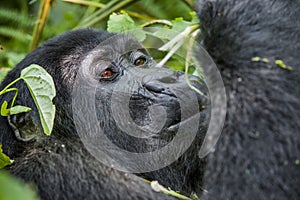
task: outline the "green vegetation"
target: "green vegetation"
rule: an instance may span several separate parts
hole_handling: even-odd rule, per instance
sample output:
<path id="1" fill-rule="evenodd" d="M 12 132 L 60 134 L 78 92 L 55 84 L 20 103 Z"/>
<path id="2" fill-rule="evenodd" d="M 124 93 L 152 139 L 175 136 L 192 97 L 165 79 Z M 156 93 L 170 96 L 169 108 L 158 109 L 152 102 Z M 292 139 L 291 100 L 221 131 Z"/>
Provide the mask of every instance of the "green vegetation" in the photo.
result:
<path id="1" fill-rule="evenodd" d="M 2 152 L 2 146 L 0 143 L 0 169 L 4 168 L 4 167 L 13 163 L 13 160 L 10 160 L 10 158 Z"/>
<path id="2" fill-rule="evenodd" d="M 35 191 L 35 187 L 33 185 L 25 184 L 8 173 L 4 171 L 0 171 L 0 200 L 37 200 L 39 199 Z"/>
<path id="3" fill-rule="evenodd" d="M 1 116 L 7 116 L 25 112 L 28 112 L 32 109 L 25 106 L 20 105 L 14 106 L 18 93 L 18 88 L 12 87 L 16 82 L 23 80 L 30 92 L 33 99 L 38 110 L 43 129 L 46 135 L 50 135 L 53 127 L 54 121 L 55 111 L 55 107 L 52 102 L 52 101 L 56 94 L 55 86 L 52 77 L 41 67 L 35 64 L 33 64 L 28 67 L 22 70 L 20 77 L 9 84 L 2 90 L 0 92 L 0 96 L 6 93 L 11 92 L 16 92 L 12 100 L 11 104 L 8 109 L 8 102 L 4 101 L 1 106 Z"/>
<path id="4" fill-rule="evenodd" d="M 287 66 L 282 60 L 276 60 L 275 59 L 274 64 L 277 66 L 283 69 L 291 71 L 293 68 L 291 66 Z M 273 64 L 268 58 L 254 57 L 251 60 L 254 62 L 258 62 L 269 63 Z"/>
<path id="5" fill-rule="evenodd" d="M 11 1 L 5 0 L 1 2 L 0 13 L 0 42 L 4 50 L 0 51 L 0 80 L 8 70 L 7 69 L 15 66 L 22 58 L 39 44 L 48 39 L 68 30 L 86 27 L 91 27 L 103 29 L 107 29 L 107 21 L 112 13 L 125 13 L 133 19 L 137 26 L 142 27 L 157 22 L 162 22 L 172 20 L 176 18 L 180 18 L 190 22 L 193 17 L 189 14 L 194 8 L 195 0 L 168 0 L 164 1 L 154 0 L 141 1 L 133 0 L 58 0 L 33 0 L 28 2 L 21 0 Z M 180 30 L 175 22 L 173 29 Z"/>

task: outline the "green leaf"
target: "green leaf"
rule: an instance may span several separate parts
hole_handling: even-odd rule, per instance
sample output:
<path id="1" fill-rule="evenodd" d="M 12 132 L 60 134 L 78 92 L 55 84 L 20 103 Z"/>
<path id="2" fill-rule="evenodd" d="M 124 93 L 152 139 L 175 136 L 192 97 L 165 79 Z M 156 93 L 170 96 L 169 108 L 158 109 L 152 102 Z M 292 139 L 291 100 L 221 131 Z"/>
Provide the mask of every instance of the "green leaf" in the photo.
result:
<path id="1" fill-rule="evenodd" d="M 167 26 L 164 27 L 155 32 L 154 35 L 159 38 L 164 39 L 171 40 L 186 29 L 187 27 L 195 25 L 199 23 L 199 21 L 195 12 L 191 12 L 190 14 L 192 18 L 192 20 L 191 21 L 187 21 L 185 20 L 181 17 L 176 18 L 170 22 L 172 22 L 172 28 L 170 28 Z"/>
<path id="2" fill-rule="evenodd" d="M 10 111 L 8 108 L 7 110 L 8 102 L 6 101 L 5 100 L 1 106 L 1 116 L 9 116 L 10 115 Z"/>
<path id="3" fill-rule="evenodd" d="M 188 21 L 183 20 L 183 19 L 184 18 L 180 17 L 172 21 L 173 25 L 172 30 L 179 32 L 179 33 L 183 31 L 189 26 L 193 25 L 194 24 Z"/>
<path id="4" fill-rule="evenodd" d="M 33 110 L 29 107 L 23 106 L 18 105 L 13 107 L 12 107 L 8 110 L 10 111 L 10 115 L 13 115 L 25 112 L 30 112 L 28 111 Z"/>
<path id="5" fill-rule="evenodd" d="M 126 33 L 128 32 L 134 35 L 138 41 L 142 41 L 145 40 L 146 36 L 145 32 L 144 32 L 140 26 L 136 25 L 134 21 L 126 13 L 122 14 L 118 14 L 112 13 L 109 18 L 109 19 L 107 23 L 107 29 L 109 32 Z"/>
<path id="6" fill-rule="evenodd" d="M 191 18 L 191 23 L 199 24 L 200 23 L 197 13 L 194 11 L 193 11 L 189 13 L 192 19 Z"/>
<path id="7" fill-rule="evenodd" d="M 33 64 L 26 68 L 21 71 L 21 78 L 23 79 L 27 86 L 38 110 L 42 126 L 45 134 L 50 135 L 53 128 L 55 113 L 55 105 L 53 105 L 52 101 L 56 94 L 55 86 L 52 77 L 47 73 L 45 69 L 35 64 Z"/>
<path id="8" fill-rule="evenodd" d="M 32 185 L 25 184 L 8 173 L 4 171 L 0 171 L 0 200 L 37 200 L 39 199 L 36 193 L 33 189 Z"/>
<path id="9" fill-rule="evenodd" d="M 10 160 L 10 158 L 2 152 L 2 144 L 0 144 L 0 169 L 4 168 L 4 167 L 13 163 L 13 160 Z"/>
<path id="10" fill-rule="evenodd" d="M 179 32 L 174 31 L 166 26 L 162 28 L 161 28 L 157 31 L 153 33 L 153 35 L 161 39 L 171 40 L 177 35 L 181 33 Z"/>

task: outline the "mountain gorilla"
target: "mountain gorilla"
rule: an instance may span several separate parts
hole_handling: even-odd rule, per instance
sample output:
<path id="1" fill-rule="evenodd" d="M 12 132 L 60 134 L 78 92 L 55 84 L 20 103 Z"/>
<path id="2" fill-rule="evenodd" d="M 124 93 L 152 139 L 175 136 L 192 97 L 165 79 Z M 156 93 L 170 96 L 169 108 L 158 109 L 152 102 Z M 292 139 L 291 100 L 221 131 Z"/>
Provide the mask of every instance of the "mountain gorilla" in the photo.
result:
<path id="1" fill-rule="evenodd" d="M 300 1 L 283 0 L 202 0 L 198 2 L 198 13 L 200 20 L 202 40 L 206 49 L 215 60 L 221 73 L 227 91 L 228 103 L 227 116 L 223 132 L 215 148 L 215 152 L 209 154 L 206 168 L 204 189 L 208 191 L 200 199 L 226 200 L 257 199 L 261 200 L 284 199 L 300 199 L 300 169 L 299 163 L 300 155 L 300 32 Z M 280 59 L 285 65 L 280 65 Z M 286 66 L 291 66 L 291 70 Z"/>
<path id="2" fill-rule="evenodd" d="M 25 57 L 7 76 L 1 84 L 0 90 L 20 76 L 21 70 L 33 63 L 40 65 L 54 78 L 57 94 L 53 101 L 56 106 L 56 114 L 54 126 L 51 136 L 45 136 L 42 131 L 37 110 L 27 88 L 23 82 L 19 82 L 14 86 L 20 90 L 15 104 L 31 107 L 32 111 L 7 117 L 0 117 L 0 142 L 3 146 L 3 151 L 15 162 L 6 168 L 13 174 L 21 178 L 26 182 L 33 182 L 37 187 L 39 195 L 43 199 L 159 199 L 173 199 L 172 197 L 156 192 L 136 175 L 126 173 L 107 166 L 98 161 L 89 152 L 80 138 L 75 126 L 72 103 L 72 92 L 79 71 L 84 67 L 88 75 L 87 80 L 91 77 L 96 85 L 95 104 L 99 125 L 104 131 L 104 133 L 113 143 L 129 152 L 140 153 L 151 152 L 165 146 L 173 139 L 181 121 L 186 121 L 198 114 L 199 129 L 191 147 L 180 157 L 172 164 L 152 172 L 140 173 L 139 175 L 149 180 L 157 180 L 163 185 L 187 194 L 198 191 L 201 185 L 204 164 L 198 157 L 198 151 L 204 135 L 209 114 L 209 102 L 205 97 L 195 93 L 198 107 L 188 107 L 194 105 L 186 102 L 185 107 L 191 111 L 190 115 L 184 117 L 181 112 L 180 97 L 174 94 L 173 89 L 177 89 L 185 95 L 184 91 L 191 90 L 186 83 L 184 74 L 167 68 L 158 68 L 155 74 L 147 74 L 147 69 L 154 67 L 156 63 L 139 43 L 127 35 L 117 37 L 101 47 L 102 42 L 116 35 L 107 32 L 90 29 L 83 29 L 69 32 L 50 40 Z M 121 87 L 118 83 L 122 77 L 130 75 L 130 69 L 136 67 L 140 69 L 139 74 L 131 77 L 138 87 L 129 100 L 129 116 L 122 120 L 132 119 L 135 124 L 149 128 L 154 115 L 148 107 L 157 105 L 164 108 L 166 113 L 164 126 L 157 132 L 144 138 L 139 138 L 128 135 L 119 128 L 112 117 L 111 102 L 112 90 Z M 201 80 L 191 77 L 191 82 L 201 90 L 205 95 L 208 89 Z M 14 94 L 8 93 L 0 97 L 1 105 L 4 100 L 11 101 Z M 81 136 L 99 137 L 94 133 L 87 132 L 80 132 Z M 91 61 L 91 65 L 87 66 L 83 63 L 88 57 Z M 145 163 L 152 165 L 152 159 Z M 87 118 L 85 122 L 92 126 Z M 119 97 L 122 104 L 122 93 Z M 137 79 L 145 76 L 145 80 Z M 130 51 L 123 52 L 127 47 Z M 177 148 L 182 148 L 180 143 Z M 13 132 L 18 131 L 19 135 Z M 100 45 L 99 49 L 95 48 Z"/>

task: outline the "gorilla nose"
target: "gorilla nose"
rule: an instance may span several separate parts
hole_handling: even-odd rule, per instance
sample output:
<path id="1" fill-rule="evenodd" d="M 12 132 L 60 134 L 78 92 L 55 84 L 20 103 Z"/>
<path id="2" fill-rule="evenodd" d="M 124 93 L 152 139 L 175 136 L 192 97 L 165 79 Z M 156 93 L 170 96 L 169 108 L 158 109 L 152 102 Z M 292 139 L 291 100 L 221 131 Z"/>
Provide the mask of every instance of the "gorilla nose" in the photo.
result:
<path id="1" fill-rule="evenodd" d="M 174 71 L 171 73 L 156 77 L 150 76 L 145 76 L 142 82 L 143 86 L 149 91 L 155 93 L 168 94 L 166 95 L 174 96 L 174 94 L 171 90 L 172 87 L 173 89 L 173 86 L 177 85 L 177 88 L 181 88 L 185 89 L 187 88 L 191 88 L 187 86 L 187 82 L 186 77 L 184 72 L 178 71 Z M 201 90 L 203 85 L 203 81 L 198 77 L 192 75 L 188 75 L 188 78 L 191 84 L 192 85 L 198 89 Z"/>
<path id="2" fill-rule="evenodd" d="M 168 84 L 175 83 L 177 82 L 177 79 L 173 77 L 169 76 L 165 76 L 167 77 L 164 77 L 144 83 L 144 87 L 148 90 L 155 93 L 160 93 L 164 92 L 167 87 L 168 89 Z"/>
<path id="3" fill-rule="evenodd" d="M 175 70 L 177 71 L 172 72 L 174 73 L 168 76 L 165 76 L 159 79 L 158 79 L 161 83 L 165 83 L 167 84 L 172 83 L 176 83 L 178 80 L 180 76 L 184 74 L 183 72 L 179 71 Z"/>
<path id="4" fill-rule="evenodd" d="M 149 82 L 144 85 L 147 90 L 157 93 L 161 93 L 165 89 L 164 86 L 154 82 Z"/>
<path id="5" fill-rule="evenodd" d="M 143 82 L 144 87 L 149 91 L 151 92 L 158 93 L 162 93 L 167 94 L 172 96 L 172 92 L 168 91 L 171 89 L 169 88 L 170 84 L 173 84 L 178 83 L 179 79 L 179 76 L 183 74 L 183 73 L 179 71 L 175 71 L 171 73 L 168 73 L 168 75 L 163 75 L 154 79 L 152 78 L 154 77 L 146 77 Z"/>
<path id="6" fill-rule="evenodd" d="M 145 89 L 152 93 L 158 94 L 161 95 L 165 95 L 174 97 L 174 94 L 169 86 L 170 83 L 162 82 L 162 80 L 158 79 L 156 80 L 152 80 L 145 83 L 142 85 L 146 88 Z M 165 80 L 166 82 L 165 78 L 162 78 L 164 82 Z"/>

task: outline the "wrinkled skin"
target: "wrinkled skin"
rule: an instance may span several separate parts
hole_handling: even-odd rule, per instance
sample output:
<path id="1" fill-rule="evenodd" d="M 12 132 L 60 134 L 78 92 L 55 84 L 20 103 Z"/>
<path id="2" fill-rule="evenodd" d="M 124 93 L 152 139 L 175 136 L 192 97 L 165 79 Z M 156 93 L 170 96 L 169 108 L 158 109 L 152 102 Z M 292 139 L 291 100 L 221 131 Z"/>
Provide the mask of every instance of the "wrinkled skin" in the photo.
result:
<path id="1" fill-rule="evenodd" d="M 69 32 L 48 41 L 31 53 L 10 72 L 1 84 L 0 90 L 19 76 L 21 70 L 33 63 L 40 65 L 53 77 L 57 92 L 54 102 L 56 106 L 56 114 L 53 132 L 50 137 L 43 135 L 37 112 L 28 90 L 23 82 L 18 82 L 15 86 L 20 89 L 16 104 L 32 107 L 32 111 L 7 118 L 8 117 L 0 117 L 0 141 L 3 145 L 3 151 L 15 161 L 13 165 L 6 167 L 10 172 L 27 182 L 32 182 L 36 184 L 39 195 L 43 199 L 174 199 L 163 194 L 155 192 L 137 176 L 116 170 L 105 165 L 95 159 L 87 150 L 80 139 L 73 120 L 72 97 L 73 87 L 79 70 L 85 66 L 81 65 L 84 59 L 92 55 L 93 61 L 92 67 L 87 69 L 88 77 L 96 81 L 96 90 L 95 97 L 96 115 L 99 121 L 99 125 L 104 131 L 105 135 L 120 147 L 132 152 L 147 152 L 155 150 L 165 145 L 173 138 L 174 130 L 180 121 L 180 116 L 178 100 L 169 88 L 169 83 L 181 90 L 191 90 L 185 83 L 184 74 L 167 68 L 158 69 L 158 72 L 167 72 L 170 76 L 164 77 L 159 75 L 146 82 L 140 82 L 138 91 L 129 100 L 130 115 L 136 124 L 145 125 L 150 123 L 148 107 L 156 104 L 164 106 L 167 111 L 166 123 L 161 131 L 144 139 L 133 138 L 118 128 L 112 117 L 110 103 L 113 87 L 118 84 L 119 79 L 126 74 L 134 80 L 134 74 L 129 74 L 129 69 L 136 67 L 143 69 L 154 67 L 155 63 L 141 45 L 128 36 L 122 36 L 108 44 L 101 46 L 99 54 L 90 54 L 99 44 L 113 35 L 103 31 L 98 31 L 91 29 L 84 29 Z M 192 115 L 200 113 L 199 131 L 191 147 L 177 161 L 162 169 L 139 175 L 150 180 L 158 180 L 161 184 L 186 194 L 200 191 L 204 162 L 198 158 L 198 151 L 204 136 L 209 113 L 208 101 L 205 97 L 198 95 L 197 100 L 200 105 L 204 105 L 208 108 L 203 110 L 193 109 Z M 8 93 L 0 97 L 0 104 L 5 100 L 11 101 L 13 94 Z M 21 138 L 34 132 L 35 137 L 25 142 Z M 80 135 L 96 137 L 96 133 L 84 132 Z M 204 83 L 198 88 L 205 93 L 208 92 Z M 122 48 L 129 48 L 133 50 L 124 54 Z M 16 129 L 21 133 L 19 139 L 15 135 Z M 192 82 L 201 80 L 191 77 Z M 141 58 L 143 59 L 142 64 L 136 60 Z M 119 98 L 122 102 L 122 93 Z M 142 71 L 139 75 L 144 76 Z"/>
<path id="2" fill-rule="evenodd" d="M 300 153 L 300 69 L 300 61 L 299 57 L 300 47 L 300 7 L 299 2 L 287 0 L 216 0 L 208 1 L 204 0 L 198 2 L 198 13 L 202 30 L 201 39 L 207 50 L 216 62 L 221 73 L 227 91 L 228 103 L 227 116 L 223 132 L 214 152 L 209 155 L 205 175 L 204 187 L 208 192 L 200 199 L 227 200 L 257 199 L 262 200 L 283 200 L 298 199 L 300 195 L 300 167 L 296 163 Z M 286 65 L 294 67 L 291 71 L 280 68 L 274 62 L 278 59 L 282 60 Z M 270 63 L 260 62 L 253 62 L 252 58 L 256 56 L 269 59 Z"/>

